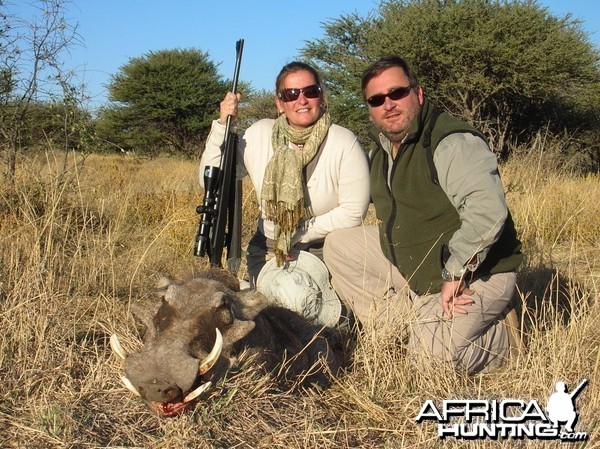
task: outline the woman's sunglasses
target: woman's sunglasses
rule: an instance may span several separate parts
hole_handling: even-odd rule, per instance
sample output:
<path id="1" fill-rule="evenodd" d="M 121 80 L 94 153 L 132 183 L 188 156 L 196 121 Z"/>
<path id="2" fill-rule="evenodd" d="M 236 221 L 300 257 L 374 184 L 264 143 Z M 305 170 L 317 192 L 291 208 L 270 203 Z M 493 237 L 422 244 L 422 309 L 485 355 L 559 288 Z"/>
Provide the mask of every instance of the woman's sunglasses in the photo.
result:
<path id="1" fill-rule="evenodd" d="M 367 103 L 372 107 L 378 107 L 384 104 L 386 96 L 392 100 L 396 101 L 406 97 L 414 86 L 410 85 L 405 87 L 396 88 L 392 90 L 386 94 L 377 94 L 368 98 Z"/>
<path id="2" fill-rule="evenodd" d="M 277 93 L 278 98 L 285 102 L 295 101 L 299 98 L 300 94 L 304 94 L 306 98 L 313 99 L 319 97 L 322 91 L 321 86 L 316 84 L 302 88 L 298 88 L 284 89 Z"/>

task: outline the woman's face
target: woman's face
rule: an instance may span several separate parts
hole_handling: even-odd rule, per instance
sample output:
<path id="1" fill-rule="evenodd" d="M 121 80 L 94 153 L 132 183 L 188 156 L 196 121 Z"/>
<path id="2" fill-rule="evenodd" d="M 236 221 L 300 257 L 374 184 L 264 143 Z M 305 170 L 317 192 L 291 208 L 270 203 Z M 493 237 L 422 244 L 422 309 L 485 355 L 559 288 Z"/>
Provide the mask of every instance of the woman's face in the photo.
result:
<path id="1" fill-rule="evenodd" d="M 305 128 L 316 122 L 320 116 L 323 99 L 322 91 L 314 98 L 307 98 L 306 94 L 302 91 L 296 100 L 284 101 L 286 97 L 280 98 L 277 95 L 275 100 L 278 110 L 283 111 L 290 125 L 297 128 Z M 282 92 L 286 89 L 305 89 L 310 86 L 314 86 L 318 83 L 312 73 L 304 70 L 300 70 L 287 75 L 280 86 L 278 92 Z M 314 91 L 312 88 L 307 95 L 314 96 Z"/>

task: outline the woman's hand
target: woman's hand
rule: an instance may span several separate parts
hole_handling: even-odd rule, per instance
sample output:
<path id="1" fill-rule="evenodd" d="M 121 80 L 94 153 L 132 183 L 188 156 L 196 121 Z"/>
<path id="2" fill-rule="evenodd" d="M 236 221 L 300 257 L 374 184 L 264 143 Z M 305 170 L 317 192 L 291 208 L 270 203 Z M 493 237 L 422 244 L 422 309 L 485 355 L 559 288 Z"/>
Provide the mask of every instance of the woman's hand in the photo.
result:
<path id="1" fill-rule="evenodd" d="M 225 97 L 220 104 L 220 113 L 219 124 L 225 125 L 227 121 L 227 117 L 231 116 L 233 121 L 237 118 L 238 112 L 238 104 L 241 99 L 240 93 L 233 94 L 232 92 L 228 92 Z"/>
<path id="2" fill-rule="evenodd" d="M 458 281 L 447 282 L 443 282 L 440 297 L 441 303 L 445 314 L 448 318 L 452 318 L 454 312 L 464 314 L 468 314 L 468 311 L 464 308 L 462 306 L 470 305 L 474 303 L 473 299 L 469 297 L 475 292 L 467 288 L 466 283 L 462 280 L 456 280 Z"/>

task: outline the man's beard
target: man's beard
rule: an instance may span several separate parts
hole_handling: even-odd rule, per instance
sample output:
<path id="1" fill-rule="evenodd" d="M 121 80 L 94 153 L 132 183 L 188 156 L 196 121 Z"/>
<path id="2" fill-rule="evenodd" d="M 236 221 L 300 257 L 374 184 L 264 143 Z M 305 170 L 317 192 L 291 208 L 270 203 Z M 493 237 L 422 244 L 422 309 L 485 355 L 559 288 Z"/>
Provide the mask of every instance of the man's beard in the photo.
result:
<path id="1" fill-rule="evenodd" d="M 419 110 L 417 107 L 417 109 L 411 110 L 405 113 L 406 115 L 406 119 L 402 125 L 401 128 L 393 131 L 388 129 L 381 129 L 382 133 L 388 138 L 391 143 L 396 144 L 400 144 L 404 140 L 411 128 L 414 121 L 418 114 Z"/>
<path id="2" fill-rule="evenodd" d="M 383 129 L 382 132 L 387 139 L 393 144 L 400 144 L 404 139 L 408 133 L 408 130 L 403 129 L 399 131 L 391 131 Z"/>

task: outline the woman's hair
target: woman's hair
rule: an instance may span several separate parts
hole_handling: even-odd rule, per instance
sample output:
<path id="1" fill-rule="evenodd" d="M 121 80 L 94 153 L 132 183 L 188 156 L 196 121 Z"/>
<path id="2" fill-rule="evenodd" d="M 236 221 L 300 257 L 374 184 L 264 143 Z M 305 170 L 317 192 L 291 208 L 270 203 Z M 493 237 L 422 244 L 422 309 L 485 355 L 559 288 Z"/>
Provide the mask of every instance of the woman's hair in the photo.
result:
<path id="1" fill-rule="evenodd" d="M 300 71 L 307 71 L 311 73 L 314 77 L 317 84 L 323 88 L 320 77 L 317 71 L 311 66 L 305 63 L 298 61 L 294 61 L 284 66 L 279 73 L 276 79 L 275 86 L 275 92 L 279 92 L 280 87 L 288 74 L 293 73 Z"/>
<path id="2" fill-rule="evenodd" d="M 393 54 L 392 56 L 387 56 L 379 59 L 366 68 L 363 74 L 361 82 L 361 90 L 364 98 L 366 86 L 371 79 L 376 77 L 386 70 L 393 67 L 398 67 L 402 69 L 411 86 L 416 87 L 418 86 L 418 80 L 416 74 L 411 69 L 406 61 L 402 58 Z"/>

